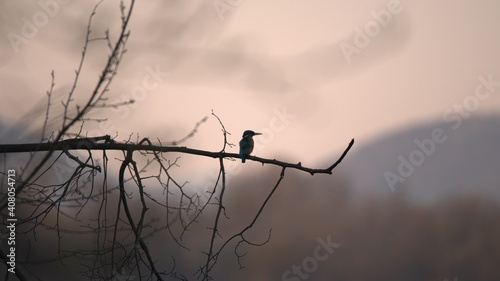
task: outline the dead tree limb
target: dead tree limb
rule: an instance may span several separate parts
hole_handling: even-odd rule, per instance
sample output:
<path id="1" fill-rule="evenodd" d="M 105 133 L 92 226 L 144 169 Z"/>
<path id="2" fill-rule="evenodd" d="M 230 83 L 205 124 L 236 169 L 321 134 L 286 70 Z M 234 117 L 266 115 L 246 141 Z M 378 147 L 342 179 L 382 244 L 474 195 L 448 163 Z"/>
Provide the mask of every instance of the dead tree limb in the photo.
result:
<path id="1" fill-rule="evenodd" d="M 164 146 L 148 144 L 138 144 L 110 142 L 96 142 L 103 137 L 89 138 L 73 139 L 54 143 L 50 142 L 46 143 L 8 144 L 0 145 L 0 153 L 11 153 L 34 152 L 65 150 L 100 150 L 139 151 L 166 152 L 174 152 L 216 158 L 239 158 L 238 153 L 216 152 L 202 150 L 185 147 L 169 146 Z M 312 175 L 319 173 L 328 174 L 332 174 L 332 170 L 341 162 L 354 144 L 354 139 L 352 139 L 338 160 L 330 166 L 326 168 L 310 168 L 302 166 L 302 162 L 294 163 L 289 163 L 274 159 L 270 159 L 249 155 L 247 159 L 265 164 L 269 164 L 287 168 L 291 168 L 310 173 Z"/>

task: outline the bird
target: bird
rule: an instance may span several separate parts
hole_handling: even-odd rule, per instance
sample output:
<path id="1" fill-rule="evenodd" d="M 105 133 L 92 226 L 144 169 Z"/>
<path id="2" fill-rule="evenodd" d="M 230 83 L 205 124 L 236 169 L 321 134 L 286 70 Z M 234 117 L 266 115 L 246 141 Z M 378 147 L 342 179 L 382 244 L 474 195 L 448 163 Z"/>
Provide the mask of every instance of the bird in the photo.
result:
<path id="1" fill-rule="evenodd" d="M 245 163 L 246 159 L 246 157 L 252 153 L 254 146 L 254 141 L 252 137 L 256 135 L 262 135 L 261 133 L 257 133 L 251 130 L 245 130 L 243 134 L 242 138 L 239 143 L 240 148 L 239 157 L 242 159 L 242 163 Z"/>

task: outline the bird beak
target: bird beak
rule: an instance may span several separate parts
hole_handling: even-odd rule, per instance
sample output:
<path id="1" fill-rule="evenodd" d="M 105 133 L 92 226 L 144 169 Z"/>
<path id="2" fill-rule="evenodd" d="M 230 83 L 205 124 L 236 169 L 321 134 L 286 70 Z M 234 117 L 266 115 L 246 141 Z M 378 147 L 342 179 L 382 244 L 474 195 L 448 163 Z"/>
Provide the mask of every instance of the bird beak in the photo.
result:
<path id="1" fill-rule="evenodd" d="M 262 133 L 254 133 L 254 135 L 262 135 Z"/>

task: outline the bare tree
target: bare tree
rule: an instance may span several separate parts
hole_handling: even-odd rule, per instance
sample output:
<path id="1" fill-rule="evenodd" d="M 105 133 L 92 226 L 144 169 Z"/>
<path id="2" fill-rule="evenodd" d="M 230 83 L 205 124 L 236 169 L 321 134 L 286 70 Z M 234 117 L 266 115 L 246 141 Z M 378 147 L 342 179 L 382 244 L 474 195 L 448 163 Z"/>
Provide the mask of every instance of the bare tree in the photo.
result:
<path id="1" fill-rule="evenodd" d="M 232 247 L 239 265 L 244 254 L 240 249 L 244 245 L 262 246 L 270 239 L 271 233 L 266 241 L 256 242 L 249 238 L 248 233 L 260 218 L 270 199 L 283 181 L 287 169 L 294 169 L 314 175 L 318 173 L 329 174 L 344 158 L 354 143 L 353 139 L 339 158 L 327 168 L 319 169 L 305 167 L 300 163 L 288 163 L 278 160 L 249 156 L 248 160 L 281 167 L 275 183 L 250 221 L 231 235 L 221 236 L 222 219 L 226 214 L 225 203 L 226 185 L 226 162 L 238 158 L 238 154 L 225 152 L 228 146 L 232 146 L 227 139 L 228 132 L 219 117 L 212 112 L 212 118 L 216 118 L 220 124 L 223 140 L 221 150 L 213 152 L 177 146 L 196 134 L 198 128 L 208 117 L 203 118 L 183 139 L 167 143 L 158 140 L 154 143 L 148 138 L 118 142 L 108 135 L 100 136 L 85 136 L 83 128 L 85 123 L 103 121 L 92 117 L 92 112 L 97 109 L 123 106 L 134 101 L 110 105 L 106 95 L 126 52 L 126 44 L 130 34 L 128 27 L 136 1 L 131 0 L 127 7 L 122 1 L 120 6 L 122 23 L 118 38 L 113 43 L 108 31 L 102 36 L 92 37 L 92 20 L 98 8 L 98 3 L 90 15 L 82 53 L 71 88 L 62 102 L 63 114 L 62 121 L 56 133 L 48 133 L 49 112 L 53 107 L 54 71 L 48 92 L 45 118 L 40 143 L 0 144 L 0 152 L 5 156 L 12 153 L 24 153 L 30 156 L 14 177 L 15 185 L 16 232 L 37 241 L 40 233 L 49 231 L 57 236 L 57 255 L 53 260 L 25 261 L 17 259 L 15 274 L 19 280 L 29 280 L 33 274 L 31 265 L 56 261 L 63 264 L 70 258 L 80 259 L 85 269 L 81 274 L 93 280 L 126 280 L 130 277 L 137 277 L 142 280 L 190 279 L 185 274 L 187 269 L 196 279 L 208 280 L 224 250 Z M 172 153 L 187 154 L 218 159 L 218 176 L 212 187 L 204 195 L 191 190 L 172 176 L 171 170 L 178 166 L 177 159 L 167 158 Z M 159 256 L 151 239 L 159 232 L 167 232 L 177 247 L 188 251 L 193 247 L 186 243 L 185 234 L 194 229 L 207 231 L 202 263 L 188 270 L 186 265 L 178 264 L 174 252 Z M 92 43 L 105 41 L 109 47 L 108 59 L 94 87 L 83 104 L 75 102 L 75 90 L 79 84 L 83 66 Z M 5 230 L 10 223 L 8 214 L 14 204 L 9 204 L 9 196 L 1 196 L 0 203 L 2 213 L 2 236 L 9 235 Z M 70 176 L 57 180 L 50 174 L 64 158 L 72 162 Z M 66 236 L 74 236 L 89 239 L 94 246 L 89 250 L 74 245 L 70 248 L 65 241 Z M 117 174 L 118 180 L 114 181 L 110 176 L 117 173 L 109 170 L 110 153 L 121 153 L 121 163 Z M 8 195 L 10 170 L 5 164 L 1 192 Z M 165 215 L 164 220 L 147 214 L 150 209 L 158 209 Z M 8 268 L 9 252 L 0 247 L 0 256 Z M 162 186 L 163 192 L 160 196 L 146 186 Z M 10 277 L 8 270 L 5 279 Z"/>

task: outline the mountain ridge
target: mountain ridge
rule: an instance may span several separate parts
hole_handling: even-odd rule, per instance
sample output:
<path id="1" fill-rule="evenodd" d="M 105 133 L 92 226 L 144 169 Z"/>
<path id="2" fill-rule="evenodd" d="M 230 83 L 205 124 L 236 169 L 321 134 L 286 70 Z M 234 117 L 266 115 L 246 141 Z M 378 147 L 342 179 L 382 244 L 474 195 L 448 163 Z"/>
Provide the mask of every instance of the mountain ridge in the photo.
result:
<path id="1" fill-rule="evenodd" d="M 480 115 L 460 120 L 460 123 L 447 120 L 414 125 L 398 130 L 394 130 L 375 139 L 352 151 L 339 167 L 339 172 L 347 174 L 354 190 L 358 193 L 379 193 L 383 194 L 404 193 L 410 201 L 425 202 L 436 202 L 449 196 L 466 196 L 470 194 L 477 194 L 495 198 L 500 200 L 500 115 Z"/>

